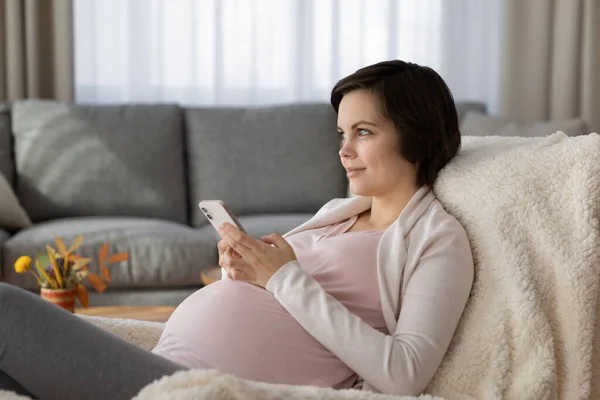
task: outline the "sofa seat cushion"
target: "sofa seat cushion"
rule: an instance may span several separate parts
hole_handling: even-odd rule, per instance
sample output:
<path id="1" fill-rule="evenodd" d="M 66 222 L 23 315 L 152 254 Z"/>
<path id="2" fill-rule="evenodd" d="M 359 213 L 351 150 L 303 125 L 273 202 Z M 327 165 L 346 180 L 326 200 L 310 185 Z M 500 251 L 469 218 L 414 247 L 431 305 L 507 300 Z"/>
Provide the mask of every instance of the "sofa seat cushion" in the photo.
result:
<path id="1" fill-rule="evenodd" d="M 273 233 L 277 233 L 284 234 L 311 218 L 313 214 L 300 213 L 302 214 L 262 214 L 240 217 L 236 217 L 245 230 L 252 236 L 259 239 L 263 236 Z M 220 237 L 213 227 L 210 225 L 197 229 L 204 236 L 210 236 L 218 241 Z"/>
<path id="2" fill-rule="evenodd" d="M 37 288 L 35 280 L 31 274 L 18 275 L 13 268 L 14 262 L 21 255 L 35 256 L 37 252 L 44 251 L 46 244 L 54 245 L 54 235 L 59 236 L 69 245 L 78 234 L 84 235 L 84 241 L 77 254 L 94 259 L 89 270 L 99 272 L 97 256 L 103 243 L 109 243 L 109 254 L 120 252 L 129 252 L 130 260 L 121 263 L 109 265 L 112 277 L 108 289 L 197 286 L 201 285 L 200 273 L 202 269 L 216 264 L 218 260 L 217 242 L 213 236 L 180 224 L 163 220 L 136 218 L 115 218 L 89 217 L 63 219 L 37 224 L 18 233 L 5 242 L 3 258 L 4 280 L 28 289 Z"/>

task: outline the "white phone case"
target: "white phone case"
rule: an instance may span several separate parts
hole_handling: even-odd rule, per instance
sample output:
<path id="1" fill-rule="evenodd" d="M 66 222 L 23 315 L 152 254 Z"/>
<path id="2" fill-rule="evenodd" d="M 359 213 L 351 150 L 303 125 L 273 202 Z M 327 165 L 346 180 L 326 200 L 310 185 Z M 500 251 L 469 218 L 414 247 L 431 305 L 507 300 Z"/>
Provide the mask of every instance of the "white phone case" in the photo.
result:
<path id="1" fill-rule="evenodd" d="M 232 212 L 227 207 L 223 201 L 219 200 L 203 200 L 198 205 L 202 212 L 212 225 L 217 231 L 222 224 L 226 222 L 237 227 L 240 231 L 246 232 Z"/>

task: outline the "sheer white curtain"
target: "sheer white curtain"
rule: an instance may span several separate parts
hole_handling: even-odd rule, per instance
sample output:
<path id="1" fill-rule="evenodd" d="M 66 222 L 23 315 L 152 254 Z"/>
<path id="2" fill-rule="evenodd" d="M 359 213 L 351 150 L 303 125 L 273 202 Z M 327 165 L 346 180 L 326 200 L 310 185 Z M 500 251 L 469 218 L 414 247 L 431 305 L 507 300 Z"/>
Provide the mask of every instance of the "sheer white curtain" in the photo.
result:
<path id="1" fill-rule="evenodd" d="M 147 102 L 175 102 L 186 105 L 255 105 L 328 100 L 330 90 L 337 80 L 363 66 L 387 59 L 401 59 L 432 67 L 446 79 L 457 99 L 481 100 L 494 109 L 494 79 L 497 61 L 497 0 L 483 2 L 478 0 L 125 0 L 75 0 L 76 100 L 86 103 Z"/>

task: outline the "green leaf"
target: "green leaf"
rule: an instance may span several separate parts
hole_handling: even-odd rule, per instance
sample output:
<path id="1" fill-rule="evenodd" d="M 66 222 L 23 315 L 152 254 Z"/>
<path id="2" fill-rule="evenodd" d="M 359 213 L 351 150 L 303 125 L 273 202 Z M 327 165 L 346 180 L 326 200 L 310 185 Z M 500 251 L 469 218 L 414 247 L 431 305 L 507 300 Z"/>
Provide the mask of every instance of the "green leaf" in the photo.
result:
<path id="1" fill-rule="evenodd" d="M 36 253 L 36 258 L 40 263 L 43 268 L 47 268 L 50 264 L 50 260 L 49 256 L 47 252 L 40 252 Z"/>

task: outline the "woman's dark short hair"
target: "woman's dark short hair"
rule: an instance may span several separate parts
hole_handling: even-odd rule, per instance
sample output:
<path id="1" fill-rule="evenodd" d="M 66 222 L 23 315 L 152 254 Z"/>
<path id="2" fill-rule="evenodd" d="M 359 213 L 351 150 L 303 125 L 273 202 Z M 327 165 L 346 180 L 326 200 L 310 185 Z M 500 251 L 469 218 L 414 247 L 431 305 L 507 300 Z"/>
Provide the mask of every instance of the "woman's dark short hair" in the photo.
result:
<path id="1" fill-rule="evenodd" d="M 353 90 L 364 89 L 372 91 L 379 103 L 382 115 L 392 121 L 400 138 L 399 154 L 417 168 L 418 185 L 432 185 L 441 169 L 455 156 L 461 146 L 461 138 L 456 108 L 452 94 L 444 81 L 433 69 L 412 63 L 395 60 L 382 62 L 362 68 L 342 79 L 333 87 L 331 94 L 331 103 L 337 114 L 342 97 Z"/>

